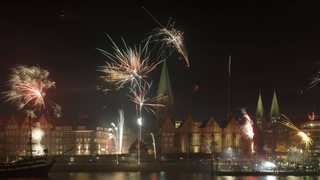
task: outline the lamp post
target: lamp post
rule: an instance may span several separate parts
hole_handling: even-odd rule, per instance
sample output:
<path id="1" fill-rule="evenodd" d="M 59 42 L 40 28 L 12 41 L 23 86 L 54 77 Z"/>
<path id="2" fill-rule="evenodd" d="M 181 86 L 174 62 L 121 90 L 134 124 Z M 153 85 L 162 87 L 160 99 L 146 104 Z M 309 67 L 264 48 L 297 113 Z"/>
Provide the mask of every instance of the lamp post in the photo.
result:
<path id="1" fill-rule="evenodd" d="M 142 117 L 138 118 L 139 131 L 138 142 L 138 164 L 142 163 L 141 162 L 141 149 L 140 145 L 141 139 L 141 130 L 142 122 L 142 118 L 140 118 Z"/>

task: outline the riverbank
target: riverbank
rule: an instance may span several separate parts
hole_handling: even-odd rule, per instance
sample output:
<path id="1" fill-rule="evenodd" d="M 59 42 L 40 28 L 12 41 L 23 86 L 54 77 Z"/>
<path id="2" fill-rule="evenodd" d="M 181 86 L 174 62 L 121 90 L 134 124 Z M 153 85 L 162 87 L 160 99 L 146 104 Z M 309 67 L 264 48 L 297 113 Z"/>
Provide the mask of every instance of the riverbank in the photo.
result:
<path id="1" fill-rule="evenodd" d="M 213 170 L 211 165 L 199 165 L 188 163 L 143 163 L 139 164 L 135 163 L 122 163 L 116 164 L 94 163 L 90 164 L 84 163 L 82 164 L 72 164 L 68 165 L 64 164 L 55 164 L 51 169 L 52 172 L 61 172 L 66 171 L 68 172 L 73 171 L 77 172 L 82 171 L 191 171 L 200 172 Z"/>
<path id="2" fill-rule="evenodd" d="M 96 172 L 119 171 L 146 171 L 153 172 L 164 171 L 171 172 L 169 171 L 180 172 L 201 172 L 210 173 L 214 175 L 221 176 L 263 176 L 267 175 L 288 176 L 319 176 L 320 172 L 311 172 L 279 171 L 245 171 L 223 170 L 218 171 L 216 166 L 212 166 L 211 164 L 203 164 L 181 163 L 144 163 L 140 164 L 134 163 L 107 164 L 99 163 L 94 163 L 92 164 L 72 164 L 68 165 L 62 164 L 56 164 L 51 168 L 50 172 Z"/>

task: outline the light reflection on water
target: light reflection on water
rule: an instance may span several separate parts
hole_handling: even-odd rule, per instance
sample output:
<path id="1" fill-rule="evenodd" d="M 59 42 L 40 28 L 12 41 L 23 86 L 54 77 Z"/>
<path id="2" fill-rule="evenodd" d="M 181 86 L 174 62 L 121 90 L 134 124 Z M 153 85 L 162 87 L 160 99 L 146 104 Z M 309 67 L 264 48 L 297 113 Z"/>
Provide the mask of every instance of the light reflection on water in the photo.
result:
<path id="1" fill-rule="evenodd" d="M 211 173 L 204 173 L 182 172 L 163 172 L 165 171 L 157 172 L 124 172 L 117 172 L 74 172 L 70 173 L 64 172 L 50 172 L 48 178 L 0 178 L 0 180 L 320 180 L 320 177 L 312 176 L 301 176 L 297 177 L 293 176 L 243 176 L 239 177 L 235 176 L 212 176 Z"/>

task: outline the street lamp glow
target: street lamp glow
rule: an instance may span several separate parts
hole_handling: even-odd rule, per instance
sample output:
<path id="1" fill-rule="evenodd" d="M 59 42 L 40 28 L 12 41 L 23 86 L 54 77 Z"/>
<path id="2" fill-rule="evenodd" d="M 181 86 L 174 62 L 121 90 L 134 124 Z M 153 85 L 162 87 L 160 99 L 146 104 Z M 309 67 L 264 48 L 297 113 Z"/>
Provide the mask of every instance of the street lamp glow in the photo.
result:
<path id="1" fill-rule="evenodd" d="M 142 118 L 138 118 L 138 125 L 141 126 L 142 126 Z"/>

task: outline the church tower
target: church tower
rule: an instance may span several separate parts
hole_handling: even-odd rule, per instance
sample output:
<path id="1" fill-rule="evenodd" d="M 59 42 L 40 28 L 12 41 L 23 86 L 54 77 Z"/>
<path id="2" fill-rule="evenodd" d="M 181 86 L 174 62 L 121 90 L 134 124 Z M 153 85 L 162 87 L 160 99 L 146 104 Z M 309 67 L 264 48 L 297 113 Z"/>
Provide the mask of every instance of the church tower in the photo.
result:
<path id="1" fill-rule="evenodd" d="M 281 116 L 280 114 L 278 102 L 276 94 L 276 91 L 274 90 L 272 102 L 270 112 L 270 119 L 271 123 L 276 123 L 279 119 L 280 121 Z"/>
<path id="2" fill-rule="evenodd" d="M 255 118 L 255 121 L 257 125 L 260 129 L 264 127 L 263 126 L 265 125 L 264 109 L 262 100 L 261 91 L 259 88 L 259 93 L 257 106 Z"/>
<path id="3" fill-rule="evenodd" d="M 159 107 L 157 110 L 157 127 L 156 125 L 157 131 L 161 126 L 162 124 L 166 119 L 171 117 L 173 112 L 173 107 L 174 103 L 173 99 L 173 95 L 171 87 L 170 79 L 166 61 L 163 61 L 158 88 L 157 92 L 157 96 L 161 95 L 166 96 L 168 97 L 163 99 L 162 99 L 157 102 L 158 103 L 164 105 L 164 107 Z"/>

